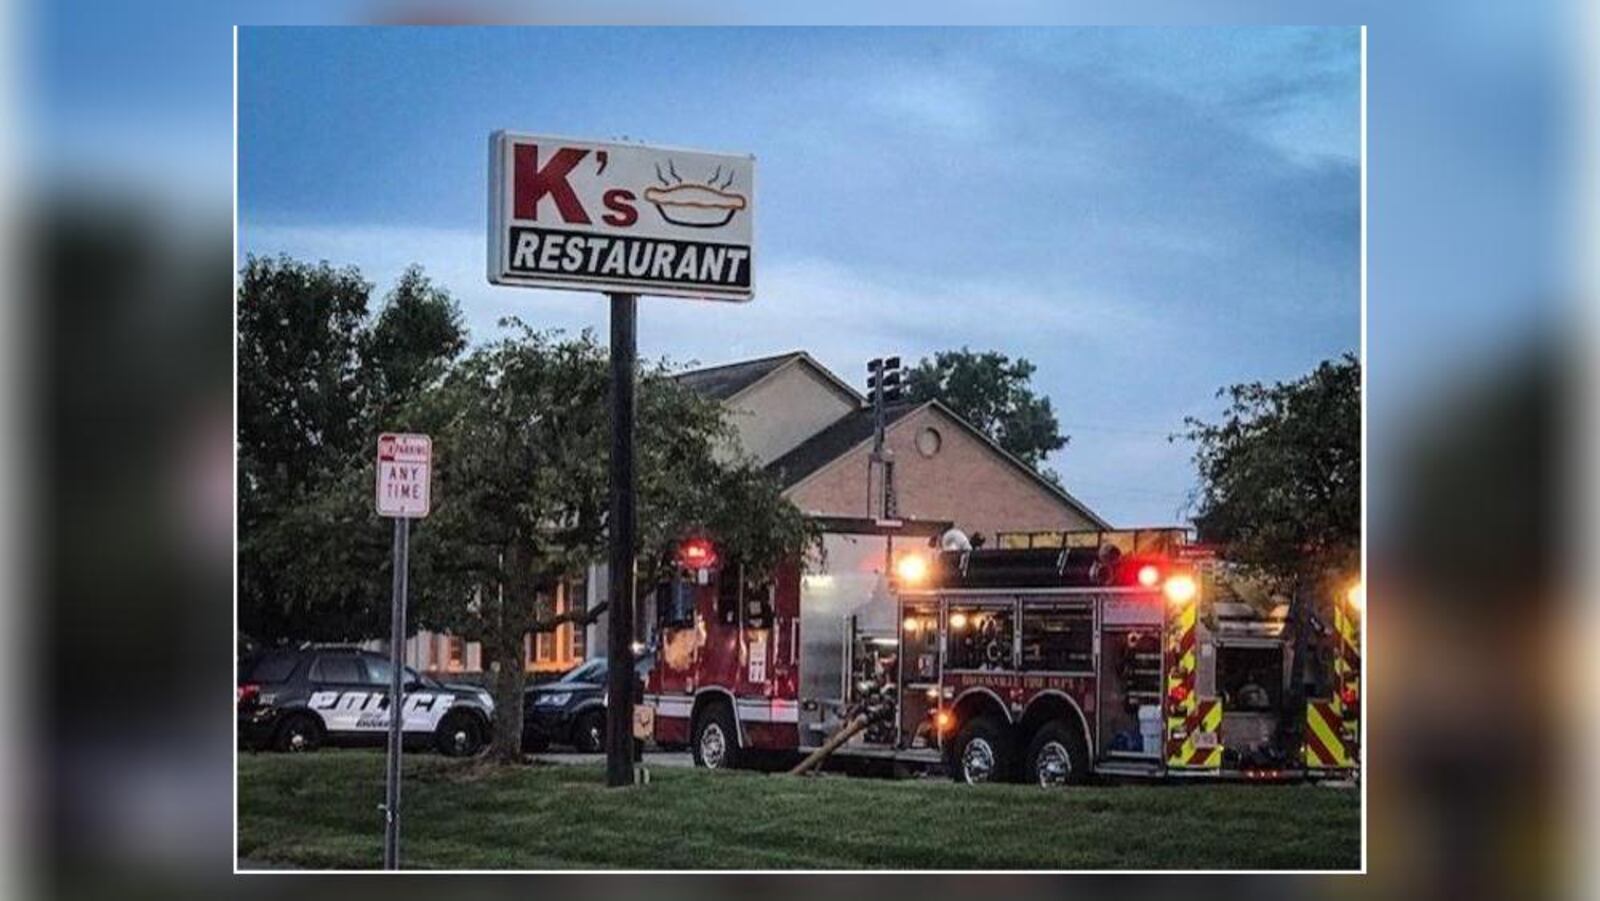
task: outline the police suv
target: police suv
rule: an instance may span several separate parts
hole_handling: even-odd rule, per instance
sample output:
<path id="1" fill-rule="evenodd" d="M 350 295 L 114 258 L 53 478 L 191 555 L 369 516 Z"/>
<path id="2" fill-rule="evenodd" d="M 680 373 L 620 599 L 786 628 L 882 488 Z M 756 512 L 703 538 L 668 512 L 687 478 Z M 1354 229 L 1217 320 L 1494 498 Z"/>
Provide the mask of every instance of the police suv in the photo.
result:
<path id="1" fill-rule="evenodd" d="M 390 661 L 387 656 L 351 647 L 313 647 L 269 651 L 245 661 L 240 667 L 237 691 L 238 738 L 244 748 L 289 751 L 311 751 L 323 744 L 352 745 L 382 745 L 386 741 L 389 724 Z M 407 667 L 404 674 L 403 732 L 408 745 L 430 743 L 442 753 L 453 756 L 471 756 L 483 748 L 492 734 L 493 702 L 488 690 L 472 685 L 442 684 Z"/>

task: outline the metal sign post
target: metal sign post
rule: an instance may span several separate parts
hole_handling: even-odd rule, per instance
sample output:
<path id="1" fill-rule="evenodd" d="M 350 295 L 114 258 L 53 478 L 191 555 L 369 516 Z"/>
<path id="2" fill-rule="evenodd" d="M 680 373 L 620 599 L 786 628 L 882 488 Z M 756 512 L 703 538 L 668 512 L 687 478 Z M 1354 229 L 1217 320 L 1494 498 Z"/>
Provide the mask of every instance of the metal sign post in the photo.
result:
<path id="1" fill-rule="evenodd" d="M 637 297 L 631 294 L 610 294 L 611 435 L 611 469 L 609 511 L 609 616 L 606 724 L 606 785 L 614 787 L 632 785 L 632 712 L 635 701 L 633 662 L 633 586 L 636 522 L 634 449 L 636 329 Z"/>
<path id="2" fill-rule="evenodd" d="M 393 565 L 394 569 L 391 614 L 391 676 L 386 771 L 384 869 L 399 870 L 400 772 L 401 766 L 403 703 L 403 689 L 404 650 L 408 577 L 409 517 L 396 517 L 394 523 Z"/>
<path id="3" fill-rule="evenodd" d="M 377 461 L 376 504 L 378 515 L 394 518 L 392 602 L 390 643 L 391 673 L 388 709 L 389 717 L 386 767 L 384 869 L 399 870 L 400 786 L 404 704 L 404 652 L 408 582 L 409 521 L 427 516 L 431 502 L 431 440 L 428 436 L 386 433 L 379 436 Z"/>

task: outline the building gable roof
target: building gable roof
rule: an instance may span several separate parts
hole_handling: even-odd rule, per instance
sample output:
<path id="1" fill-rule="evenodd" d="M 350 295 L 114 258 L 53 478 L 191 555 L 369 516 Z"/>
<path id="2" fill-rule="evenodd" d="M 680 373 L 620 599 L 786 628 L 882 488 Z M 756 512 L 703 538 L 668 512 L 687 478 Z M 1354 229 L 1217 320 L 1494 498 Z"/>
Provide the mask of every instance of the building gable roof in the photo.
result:
<path id="1" fill-rule="evenodd" d="M 777 478 L 786 492 L 872 440 L 875 423 L 872 409 L 865 408 L 844 418 L 768 465 L 767 470 Z M 891 405 L 885 411 L 886 431 L 908 416 L 925 408 L 934 408 L 980 443 L 1057 499 L 1073 509 L 1099 528 L 1110 529 L 1111 525 L 1058 484 L 1048 479 L 1007 451 L 939 400 Z"/>
<path id="2" fill-rule="evenodd" d="M 729 401 L 790 366 L 802 365 L 849 402 L 857 406 L 865 405 L 865 398 L 851 386 L 804 351 L 792 351 L 784 354 L 682 372 L 674 377 L 683 384 L 698 392 L 723 402 Z"/>
<path id="3" fill-rule="evenodd" d="M 873 411 L 861 394 L 804 351 L 796 351 L 679 373 L 675 378 L 692 389 L 726 403 L 789 366 L 806 366 L 841 394 L 855 403 L 858 407 L 767 465 L 766 469 L 776 477 L 784 489 L 789 490 L 872 439 L 875 426 Z M 1113 527 L 1060 486 L 1015 457 L 939 400 L 891 404 L 885 412 L 887 429 L 912 413 L 931 406 L 1053 496 L 1102 529 Z"/>
<path id="4" fill-rule="evenodd" d="M 1071 494 L 1061 485 L 1045 477 L 1034 468 L 1007 451 L 987 435 L 960 416 L 941 401 L 935 400 L 928 402 L 971 435 L 1047 491 L 1077 511 L 1099 528 L 1110 530 L 1114 527 Z"/>
<path id="5" fill-rule="evenodd" d="M 875 414 L 871 408 L 862 408 L 845 416 L 769 464 L 765 469 L 776 477 L 784 489 L 790 488 L 872 438 L 875 428 Z M 885 413 L 886 428 L 924 405 L 919 403 L 890 404 Z"/>
<path id="6" fill-rule="evenodd" d="M 682 372 L 674 376 L 680 383 L 700 393 L 718 400 L 727 400 L 803 354 L 797 351 L 767 357 Z"/>

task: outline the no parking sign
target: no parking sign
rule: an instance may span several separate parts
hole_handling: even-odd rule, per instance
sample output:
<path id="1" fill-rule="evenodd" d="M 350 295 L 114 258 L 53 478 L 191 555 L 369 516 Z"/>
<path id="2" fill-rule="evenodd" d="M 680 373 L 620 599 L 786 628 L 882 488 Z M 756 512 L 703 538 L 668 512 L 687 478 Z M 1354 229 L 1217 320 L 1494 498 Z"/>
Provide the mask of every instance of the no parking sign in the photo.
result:
<path id="1" fill-rule="evenodd" d="M 377 463 L 376 504 L 379 515 L 388 517 L 421 518 L 428 516 L 430 505 L 431 440 L 428 435 L 386 433 L 379 436 Z"/>

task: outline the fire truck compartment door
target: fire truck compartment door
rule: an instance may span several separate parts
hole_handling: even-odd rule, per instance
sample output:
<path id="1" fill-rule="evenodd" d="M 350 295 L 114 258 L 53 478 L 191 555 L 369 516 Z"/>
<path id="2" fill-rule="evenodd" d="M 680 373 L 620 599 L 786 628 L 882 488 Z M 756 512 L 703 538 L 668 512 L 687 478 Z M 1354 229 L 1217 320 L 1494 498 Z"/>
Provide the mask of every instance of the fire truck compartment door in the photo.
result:
<path id="1" fill-rule="evenodd" d="M 799 697 L 802 702 L 802 744 L 816 736 L 804 734 L 806 727 L 819 727 L 833 712 L 831 708 L 845 699 L 847 623 L 851 616 L 856 617 L 859 628 L 895 634 L 896 605 L 883 575 L 886 541 L 880 536 L 828 534 L 824 536 L 824 565 L 803 577 L 800 595 Z"/>

